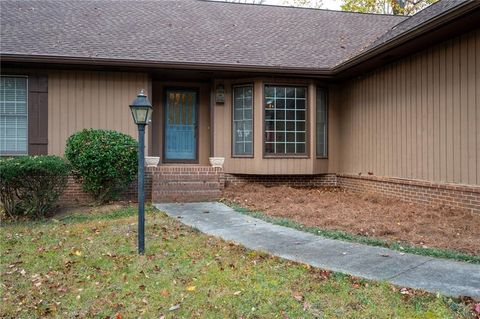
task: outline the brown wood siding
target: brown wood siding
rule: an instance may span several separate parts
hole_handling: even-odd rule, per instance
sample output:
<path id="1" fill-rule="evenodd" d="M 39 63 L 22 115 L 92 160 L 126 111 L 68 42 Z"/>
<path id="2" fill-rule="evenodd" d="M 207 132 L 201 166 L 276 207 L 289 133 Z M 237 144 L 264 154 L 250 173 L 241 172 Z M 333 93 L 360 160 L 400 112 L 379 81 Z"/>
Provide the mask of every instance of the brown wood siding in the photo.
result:
<path id="1" fill-rule="evenodd" d="M 141 88 L 146 89 L 149 96 L 152 96 L 149 78 L 147 74 L 139 73 L 72 71 L 48 71 L 49 86 L 48 95 L 48 154 L 63 155 L 66 141 L 70 135 L 85 128 L 95 128 L 116 130 L 128 134 L 137 139 L 137 128 L 132 119 L 129 107 L 128 107 Z M 151 133 L 148 125 L 146 138 L 147 154 L 149 154 Z"/>
<path id="2" fill-rule="evenodd" d="M 335 134 L 337 127 L 333 119 L 336 115 L 334 104 L 338 98 L 334 89 L 329 94 L 329 120 L 328 147 L 329 157 L 325 159 L 316 159 L 315 142 L 315 117 L 316 85 L 314 81 L 298 79 L 254 78 L 235 81 L 229 80 L 218 80 L 213 87 L 220 82 L 225 86 L 225 104 L 213 104 L 214 110 L 213 114 L 214 119 L 215 131 L 213 138 L 214 148 L 214 157 L 225 157 L 224 172 L 232 174 L 316 174 L 333 172 L 337 146 Z M 263 93 L 265 84 L 277 84 L 308 86 L 307 119 L 307 156 L 296 158 L 292 157 L 276 158 L 264 157 L 263 151 L 264 147 L 263 142 L 264 129 L 263 124 Z M 254 109 L 253 113 L 254 133 L 254 157 L 232 157 L 232 85 L 254 83 Z"/>
<path id="3" fill-rule="evenodd" d="M 355 79 L 351 80 L 342 87 L 339 117 L 339 173 L 367 175 L 369 172 L 379 176 L 383 176 L 476 185 L 480 183 L 480 29 L 471 32 Z"/>

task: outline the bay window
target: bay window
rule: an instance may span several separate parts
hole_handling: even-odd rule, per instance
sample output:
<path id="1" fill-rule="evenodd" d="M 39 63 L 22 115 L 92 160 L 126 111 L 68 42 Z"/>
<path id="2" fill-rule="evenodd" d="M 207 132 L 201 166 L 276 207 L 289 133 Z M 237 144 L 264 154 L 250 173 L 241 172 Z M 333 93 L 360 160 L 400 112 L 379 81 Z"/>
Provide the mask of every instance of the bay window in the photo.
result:
<path id="1" fill-rule="evenodd" d="M 233 86 L 233 152 L 233 156 L 253 156 L 253 86 L 251 85 Z"/>
<path id="2" fill-rule="evenodd" d="M 316 153 L 317 157 L 327 157 L 327 128 L 328 130 L 327 122 L 327 118 L 328 114 L 327 109 L 327 94 L 326 89 L 317 86 L 316 97 Z"/>
<path id="3" fill-rule="evenodd" d="M 264 155 L 306 155 L 306 124 L 307 112 L 306 108 L 307 100 L 307 87 L 269 85 L 265 85 L 264 94 Z"/>

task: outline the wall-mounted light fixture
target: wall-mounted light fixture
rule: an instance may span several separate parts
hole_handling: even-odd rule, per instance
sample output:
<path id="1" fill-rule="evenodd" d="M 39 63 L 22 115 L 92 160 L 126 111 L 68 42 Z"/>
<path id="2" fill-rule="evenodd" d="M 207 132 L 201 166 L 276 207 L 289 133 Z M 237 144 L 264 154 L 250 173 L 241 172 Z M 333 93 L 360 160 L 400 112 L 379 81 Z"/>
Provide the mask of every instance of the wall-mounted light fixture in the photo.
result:
<path id="1" fill-rule="evenodd" d="M 218 84 L 216 88 L 215 95 L 215 102 L 221 104 L 223 104 L 225 101 L 225 88 L 223 84 Z"/>

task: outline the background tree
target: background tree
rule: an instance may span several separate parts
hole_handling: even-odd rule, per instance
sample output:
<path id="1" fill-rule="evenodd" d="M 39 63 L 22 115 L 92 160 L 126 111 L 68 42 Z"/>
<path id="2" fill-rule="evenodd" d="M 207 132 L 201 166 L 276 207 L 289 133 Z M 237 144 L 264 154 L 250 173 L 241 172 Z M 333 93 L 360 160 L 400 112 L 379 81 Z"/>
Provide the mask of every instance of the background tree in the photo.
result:
<path id="1" fill-rule="evenodd" d="M 320 8 L 324 5 L 323 4 L 322 0 L 284 0 L 283 3 L 284 5 L 288 6 L 299 7 L 316 8 Z"/>
<path id="2" fill-rule="evenodd" d="M 341 9 L 345 11 L 349 11 L 369 13 L 394 14 L 397 15 L 411 15 L 438 1 L 439 0 L 343 0 L 343 4 L 341 5 Z"/>
<path id="3" fill-rule="evenodd" d="M 264 0 L 222 0 L 225 2 L 239 3 L 248 4 L 262 4 L 266 1 Z"/>

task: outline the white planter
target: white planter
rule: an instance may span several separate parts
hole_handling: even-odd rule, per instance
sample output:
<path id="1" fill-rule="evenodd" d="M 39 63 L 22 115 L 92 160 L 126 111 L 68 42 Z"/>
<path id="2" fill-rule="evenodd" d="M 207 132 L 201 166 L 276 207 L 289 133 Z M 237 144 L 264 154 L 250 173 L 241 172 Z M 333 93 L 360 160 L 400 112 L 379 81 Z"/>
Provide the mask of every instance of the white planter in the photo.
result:
<path id="1" fill-rule="evenodd" d="M 150 157 L 146 156 L 145 159 L 145 165 L 148 167 L 156 167 L 158 164 L 160 160 L 160 157 Z"/>
<path id="2" fill-rule="evenodd" d="M 215 168 L 215 167 L 222 168 L 224 163 L 225 158 L 223 157 L 209 157 L 209 159 L 211 166 Z"/>

